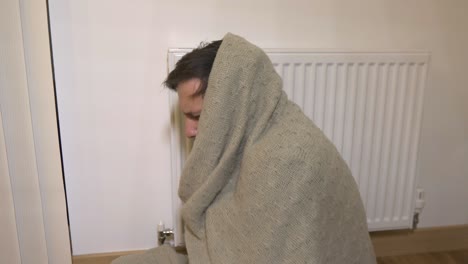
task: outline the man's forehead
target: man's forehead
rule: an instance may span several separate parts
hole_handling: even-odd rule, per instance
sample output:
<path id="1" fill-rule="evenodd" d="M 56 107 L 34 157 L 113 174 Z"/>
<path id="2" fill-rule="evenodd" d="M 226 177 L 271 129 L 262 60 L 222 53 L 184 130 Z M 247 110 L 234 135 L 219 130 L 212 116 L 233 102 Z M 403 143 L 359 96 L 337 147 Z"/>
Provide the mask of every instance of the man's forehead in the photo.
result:
<path id="1" fill-rule="evenodd" d="M 192 79 L 179 83 L 176 89 L 180 98 L 180 96 L 185 96 L 190 97 L 196 95 L 201 83 L 201 80 L 197 78 L 192 78 Z"/>
<path id="2" fill-rule="evenodd" d="M 197 93 L 200 86 L 200 79 L 191 79 L 191 80 L 181 83 L 177 87 L 177 91 L 179 99 L 179 107 L 181 111 L 185 114 L 199 114 L 201 110 L 202 106 L 203 98 L 200 94 Z"/>

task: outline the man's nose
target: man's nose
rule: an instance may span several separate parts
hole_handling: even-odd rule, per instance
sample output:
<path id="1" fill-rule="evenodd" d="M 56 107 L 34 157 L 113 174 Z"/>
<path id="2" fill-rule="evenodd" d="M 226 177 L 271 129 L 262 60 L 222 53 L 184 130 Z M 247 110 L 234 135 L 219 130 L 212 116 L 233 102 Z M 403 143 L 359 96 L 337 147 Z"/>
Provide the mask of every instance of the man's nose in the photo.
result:
<path id="1" fill-rule="evenodd" d="M 192 138 L 196 136 L 197 135 L 198 121 L 199 120 L 194 120 L 189 118 L 185 118 L 185 133 L 188 138 Z"/>

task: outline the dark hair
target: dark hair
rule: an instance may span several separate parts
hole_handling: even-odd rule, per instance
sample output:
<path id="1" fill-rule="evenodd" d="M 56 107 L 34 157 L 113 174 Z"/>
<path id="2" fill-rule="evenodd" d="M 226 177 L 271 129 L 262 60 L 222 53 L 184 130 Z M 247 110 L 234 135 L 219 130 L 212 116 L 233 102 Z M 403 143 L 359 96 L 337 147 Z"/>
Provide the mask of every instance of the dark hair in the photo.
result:
<path id="1" fill-rule="evenodd" d="M 199 47 L 183 56 L 176 64 L 175 69 L 170 72 L 167 78 L 164 82 L 164 85 L 175 91 L 180 83 L 195 78 L 199 78 L 201 81 L 201 85 L 196 94 L 205 94 L 208 83 L 208 79 L 218 50 L 223 40 L 218 40 L 207 44 L 202 42 Z"/>

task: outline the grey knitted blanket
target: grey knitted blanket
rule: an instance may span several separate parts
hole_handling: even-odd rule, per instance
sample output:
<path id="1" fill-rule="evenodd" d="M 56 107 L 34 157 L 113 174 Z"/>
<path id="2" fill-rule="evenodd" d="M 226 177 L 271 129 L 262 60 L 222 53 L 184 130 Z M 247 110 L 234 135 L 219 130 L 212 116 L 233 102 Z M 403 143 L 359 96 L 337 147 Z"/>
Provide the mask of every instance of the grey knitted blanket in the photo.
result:
<path id="1" fill-rule="evenodd" d="M 375 263 L 373 248 L 369 238 L 364 210 L 356 184 L 347 166 L 333 145 L 324 135 L 283 92 L 282 83 L 267 55 L 260 49 L 238 36 L 227 33 L 218 52 L 210 76 L 198 128 L 198 134 L 183 171 L 179 188 L 179 195 L 184 202 L 182 213 L 186 228 L 186 243 L 189 264 L 288 263 L 331 263 L 362 264 Z M 119 259 L 115 264 L 172 263 L 188 263 L 186 259 L 163 247 L 141 256 L 131 256 Z"/>

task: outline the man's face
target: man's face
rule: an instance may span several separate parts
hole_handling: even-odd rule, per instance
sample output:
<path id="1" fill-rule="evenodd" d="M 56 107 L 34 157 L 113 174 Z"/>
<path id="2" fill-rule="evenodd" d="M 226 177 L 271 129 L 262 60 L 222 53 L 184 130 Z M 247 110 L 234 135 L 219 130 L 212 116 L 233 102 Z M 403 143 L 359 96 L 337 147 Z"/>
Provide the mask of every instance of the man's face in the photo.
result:
<path id="1" fill-rule="evenodd" d="M 202 110 L 203 100 L 203 95 L 195 95 L 201 84 L 201 80 L 197 78 L 194 78 L 180 83 L 179 84 L 176 89 L 178 94 L 179 100 L 179 105 L 182 112 L 184 116 L 185 122 L 185 133 L 188 138 L 192 138 L 196 137 L 197 133 L 198 125 L 199 118 Z"/>

